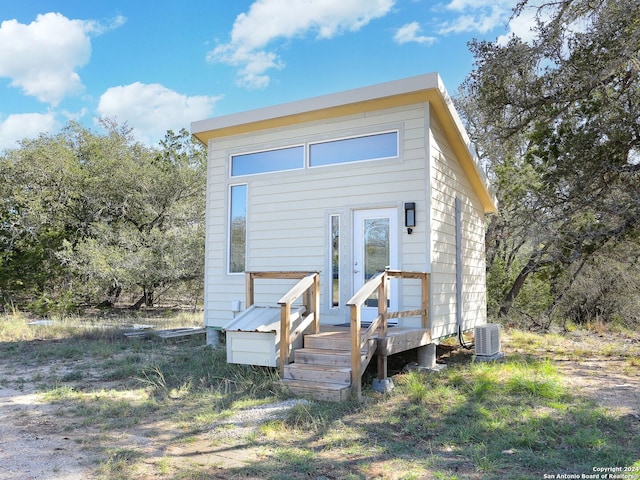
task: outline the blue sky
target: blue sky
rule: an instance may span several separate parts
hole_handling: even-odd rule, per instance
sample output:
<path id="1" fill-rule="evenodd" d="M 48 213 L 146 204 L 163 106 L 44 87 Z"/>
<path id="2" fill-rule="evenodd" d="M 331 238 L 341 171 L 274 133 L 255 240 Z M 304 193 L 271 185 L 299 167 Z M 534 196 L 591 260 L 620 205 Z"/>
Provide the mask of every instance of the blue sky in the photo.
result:
<path id="1" fill-rule="evenodd" d="M 0 0 L 0 150 L 15 147 L 20 139 L 58 131 L 71 119 L 99 131 L 98 117 L 110 117 L 133 128 L 137 139 L 151 145 L 156 144 L 168 129 L 190 128 L 189 122 L 435 71 L 439 72 L 449 92 L 453 94 L 474 65 L 466 43 L 475 37 L 494 41 L 516 33 L 524 38 L 532 25 L 530 16 L 523 16 L 509 23 L 514 0 L 194 0 L 28 0 L 17 2 Z"/>

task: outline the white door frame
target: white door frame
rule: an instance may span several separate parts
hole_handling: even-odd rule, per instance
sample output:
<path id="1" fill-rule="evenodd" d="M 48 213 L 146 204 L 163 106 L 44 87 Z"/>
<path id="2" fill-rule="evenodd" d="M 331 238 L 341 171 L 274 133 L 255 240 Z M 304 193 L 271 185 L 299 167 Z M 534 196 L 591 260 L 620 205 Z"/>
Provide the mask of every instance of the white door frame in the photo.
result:
<path id="1" fill-rule="evenodd" d="M 373 219 L 388 219 L 389 251 L 389 262 L 387 266 L 393 269 L 398 269 L 399 247 L 398 218 L 398 208 L 378 208 L 374 209 L 353 210 L 353 218 L 352 267 L 352 294 L 356 292 L 365 282 L 364 262 L 365 262 L 364 242 L 365 228 L 365 221 Z M 389 309 L 393 311 L 398 309 L 398 295 L 397 282 L 391 282 L 389 305 Z M 372 321 L 377 314 L 377 308 L 362 306 L 362 320 L 367 321 Z"/>

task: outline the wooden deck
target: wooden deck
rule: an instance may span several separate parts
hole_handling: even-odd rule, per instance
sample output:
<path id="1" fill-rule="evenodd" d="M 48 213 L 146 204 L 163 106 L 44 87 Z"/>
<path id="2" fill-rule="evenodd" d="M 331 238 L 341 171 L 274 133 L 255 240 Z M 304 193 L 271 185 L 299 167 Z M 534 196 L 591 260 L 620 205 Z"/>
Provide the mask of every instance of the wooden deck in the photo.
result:
<path id="1" fill-rule="evenodd" d="M 428 329 L 414 328 L 395 326 L 391 326 L 387 328 L 387 334 L 385 338 L 380 338 L 374 333 L 374 337 L 377 341 L 377 353 L 382 353 L 387 355 L 391 355 L 399 353 L 431 343 L 431 338 Z M 314 337 L 323 337 L 331 340 L 331 342 L 336 349 L 346 350 L 350 350 L 350 327 L 345 326 L 325 325 L 320 325 L 320 334 L 316 335 L 305 335 L 305 346 L 307 341 L 314 342 Z"/>
<path id="2" fill-rule="evenodd" d="M 348 326 L 320 326 L 320 293 L 319 272 L 246 272 L 246 304 L 248 308 L 254 304 L 255 279 L 294 279 L 299 281 L 277 302 L 280 307 L 279 363 L 283 380 L 294 394 L 325 400 L 341 401 L 354 397 L 357 401 L 361 399 L 362 375 L 373 356 L 377 355 L 378 383 L 383 384 L 387 381 L 387 356 L 415 348 L 422 347 L 431 343 L 428 314 L 429 310 L 429 273 L 385 269 L 371 277 L 352 297 L 346 304 L 349 310 Z M 371 323 L 366 325 L 362 320 L 362 308 L 368 298 L 375 294 L 380 298 L 388 298 L 388 279 L 420 281 L 421 297 L 420 309 L 388 312 L 387 302 L 378 302 L 377 315 Z M 415 329 L 390 326 L 389 320 L 419 316 L 421 328 Z M 292 307 L 301 297 L 305 306 L 305 315 L 301 323 L 294 327 L 292 321 Z M 294 344 L 299 337 L 303 337 L 303 348 L 295 348 Z M 345 375 L 349 377 L 349 382 L 345 381 Z"/>

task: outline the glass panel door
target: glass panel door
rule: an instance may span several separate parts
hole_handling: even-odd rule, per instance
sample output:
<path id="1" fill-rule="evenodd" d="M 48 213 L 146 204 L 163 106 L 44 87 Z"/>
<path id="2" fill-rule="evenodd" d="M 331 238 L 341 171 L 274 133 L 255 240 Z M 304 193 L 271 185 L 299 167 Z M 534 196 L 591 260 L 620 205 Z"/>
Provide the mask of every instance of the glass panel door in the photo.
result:
<path id="1" fill-rule="evenodd" d="M 353 279 L 354 293 L 378 272 L 384 271 L 386 267 L 397 268 L 397 209 L 377 209 L 375 210 L 363 210 L 354 212 L 354 260 Z M 376 292 L 364 302 L 362 313 L 362 320 L 367 321 L 373 320 L 377 314 L 379 300 Z M 398 308 L 394 288 L 389 288 L 388 292 L 387 307 L 392 310 Z"/>
<path id="2" fill-rule="evenodd" d="M 370 279 L 377 273 L 383 271 L 390 265 L 389 224 L 389 218 L 365 218 L 363 226 L 363 263 L 364 283 Z M 377 292 L 365 301 L 365 306 L 378 308 Z M 387 298 L 387 308 L 390 302 Z"/>

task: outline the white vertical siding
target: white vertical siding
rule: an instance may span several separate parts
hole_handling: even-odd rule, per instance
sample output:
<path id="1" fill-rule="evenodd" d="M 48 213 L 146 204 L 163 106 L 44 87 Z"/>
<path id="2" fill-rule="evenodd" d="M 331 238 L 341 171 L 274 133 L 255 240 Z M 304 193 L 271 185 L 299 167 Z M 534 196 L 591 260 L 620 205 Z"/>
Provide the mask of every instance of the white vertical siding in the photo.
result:
<path id="1" fill-rule="evenodd" d="M 462 282 L 462 317 L 464 330 L 486 322 L 485 256 L 484 245 L 484 213 L 483 208 L 446 139 L 442 127 L 432 114 L 430 133 L 432 183 L 431 184 L 431 243 L 432 255 L 431 302 L 432 336 L 436 338 L 456 333 L 456 259 L 455 198 L 460 197 L 462 205 L 462 257 L 463 261 Z"/>

